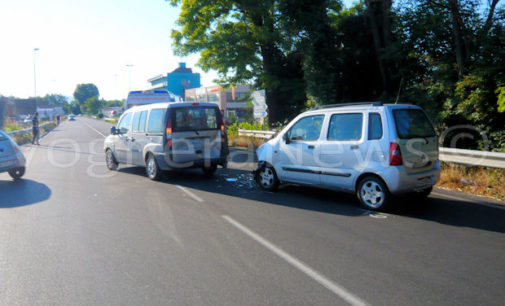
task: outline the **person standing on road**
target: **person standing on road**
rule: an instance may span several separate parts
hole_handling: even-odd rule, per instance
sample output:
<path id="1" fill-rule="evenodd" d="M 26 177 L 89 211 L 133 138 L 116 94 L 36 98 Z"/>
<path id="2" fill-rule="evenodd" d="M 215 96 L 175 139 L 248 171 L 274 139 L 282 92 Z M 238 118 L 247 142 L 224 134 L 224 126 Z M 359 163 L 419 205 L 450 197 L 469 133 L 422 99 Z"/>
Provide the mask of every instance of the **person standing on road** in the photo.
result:
<path id="1" fill-rule="evenodd" d="M 57 125 L 61 124 L 60 123 L 60 116 L 59 113 L 56 117 L 57 121 Z"/>
<path id="2" fill-rule="evenodd" d="M 226 160 L 224 163 L 223 168 L 227 169 L 229 150 L 228 143 L 228 139 L 227 130 L 230 123 L 225 117 L 224 109 L 223 111 L 221 108 L 221 115 L 224 127 L 224 130 L 221 132 L 224 133 L 224 143 L 222 144 L 222 148 L 221 153 L 222 157 L 226 159 Z"/>
<path id="3" fill-rule="evenodd" d="M 32 121 L 32 131 L 33 135 L 32 144 L 34 144 L 39 145 L 39 125 L 38 114 L 39 113 L 35 112 Z"/>

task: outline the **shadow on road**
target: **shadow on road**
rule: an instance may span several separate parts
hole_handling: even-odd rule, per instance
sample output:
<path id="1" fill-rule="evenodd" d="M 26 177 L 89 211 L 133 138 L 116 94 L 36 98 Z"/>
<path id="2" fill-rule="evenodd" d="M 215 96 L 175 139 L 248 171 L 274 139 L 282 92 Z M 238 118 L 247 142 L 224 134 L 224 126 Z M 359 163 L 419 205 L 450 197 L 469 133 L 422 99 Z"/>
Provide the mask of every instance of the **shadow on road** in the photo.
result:
<path id="1" fill-rule="evenodd" d="M 270 204 L 293 208 L 347 216 L 362 216 L 366 211 L 360 208 L 356 195 L 295 185 L 286 185 L 281 187 L 275 192 L 267 192 L 259 188 L 254 182 L 250 171 L 231 169 L 219 169 L 214 176 L 209 178 L 205 177 L 199 169 L 165 173 L 162 182 L 229 196 Z M 460 201 L 430 197 L 425 200 L 418 200 L 411 198 L 402 198 L 394 199 L 393 204 L 387 212 L 388 214 L 424 220 L 454 226 L 465 227 L 497 232 L 505 233 L 505 210 L 498 208 Z M 145 176 L 145 168 L 137 167 L 120 168 L 119 172 Z"/>
<path id="2" fill-rule="evenodd" d="M 5 208 L 10 208 L 24 206 L 38 203 L 50 198 L 51 194 L 51 190 L 44 184 L 31 180 L 23 179 L 16 181 L 10 181 L 0 180 L 0 209 Z"/>

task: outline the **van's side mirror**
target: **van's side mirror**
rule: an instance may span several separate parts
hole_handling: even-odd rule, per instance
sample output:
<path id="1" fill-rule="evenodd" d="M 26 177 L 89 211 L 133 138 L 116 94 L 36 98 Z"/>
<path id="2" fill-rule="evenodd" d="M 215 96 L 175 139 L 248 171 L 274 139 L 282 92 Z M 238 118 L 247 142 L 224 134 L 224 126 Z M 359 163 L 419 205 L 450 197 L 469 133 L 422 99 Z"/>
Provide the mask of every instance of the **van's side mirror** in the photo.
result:
<path id="1" fill-rule="evenodd" d="M 118 132 L 115 126 L 114 125 L 111 129 L 111 135 L 115 135 L 119 133 Z"/>
<path id="2" fill-rule="evenodd" d="M 291 142 L 289 135 L 288 134 L 288 133 L 286 133 L 283 135 L 283 139 L 287 145 L 288 144 Z"/>

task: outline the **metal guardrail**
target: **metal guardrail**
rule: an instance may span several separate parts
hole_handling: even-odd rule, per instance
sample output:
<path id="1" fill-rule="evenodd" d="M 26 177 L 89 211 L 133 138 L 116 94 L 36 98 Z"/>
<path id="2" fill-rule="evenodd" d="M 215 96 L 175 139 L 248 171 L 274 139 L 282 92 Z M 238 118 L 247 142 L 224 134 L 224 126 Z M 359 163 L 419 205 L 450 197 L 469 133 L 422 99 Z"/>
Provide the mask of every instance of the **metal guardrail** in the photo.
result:
<path id="1" fill-rule="evenodd" d="M 440 151 L 439 158 L 441 161 L 461 164 L 473 166 L 481 166 L 497 168 L 505 169 L 505 153 L 482 151 L 460 149 L 440 147 Z"/>
<path id="2" fill-rule="evenodd" d="M 466 165 L 471 166 L 481 166 L 488 167 L 505 169 L 505 153 L 470 150 L 451 148 L 439 147 L 439 158 L 441 161 Z M 239 129 L 239 136 L 256 137 L 254 138 L 270 139 L 278 132 L 270 131 L 260 131 Z"/>
<path id="3" fill-rule="evenodd" d="M 256 138 L 269 139 L 273 137 L 277 132 L 273 131 L 269 131 L 253 130 L 249 130 L 239 129 L 239 136 L 255 137 Z"/>
<path id="4" fill-rule="evenodd" d="M 7 132 L 8 135 L 12 137 L 28 134 L 30 134 L 32 133 L 32 129 L 30 128 L 28 129 L 15 130 L 13 131 Z M 40 125 L 39 128 L 44 128 L 54 122 L 47 122 Z"/>

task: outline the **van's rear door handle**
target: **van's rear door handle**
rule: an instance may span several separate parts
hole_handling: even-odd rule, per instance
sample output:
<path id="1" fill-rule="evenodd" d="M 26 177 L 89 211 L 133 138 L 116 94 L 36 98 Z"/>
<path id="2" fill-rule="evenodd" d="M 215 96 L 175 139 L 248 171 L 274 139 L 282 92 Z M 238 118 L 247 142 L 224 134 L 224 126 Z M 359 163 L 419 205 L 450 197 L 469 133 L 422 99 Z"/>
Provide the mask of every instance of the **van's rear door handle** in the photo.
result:
<path id="1" fill-rule="evenodd" d="M 359 149 L 359 145 L 352 145 L 351 144 L 350 149 Z"/>
<path id="2" fill-rule="evenodd" d="M 313 149 L 316 147 L 313 145 L 308 145 L 308 149 Z"/>

